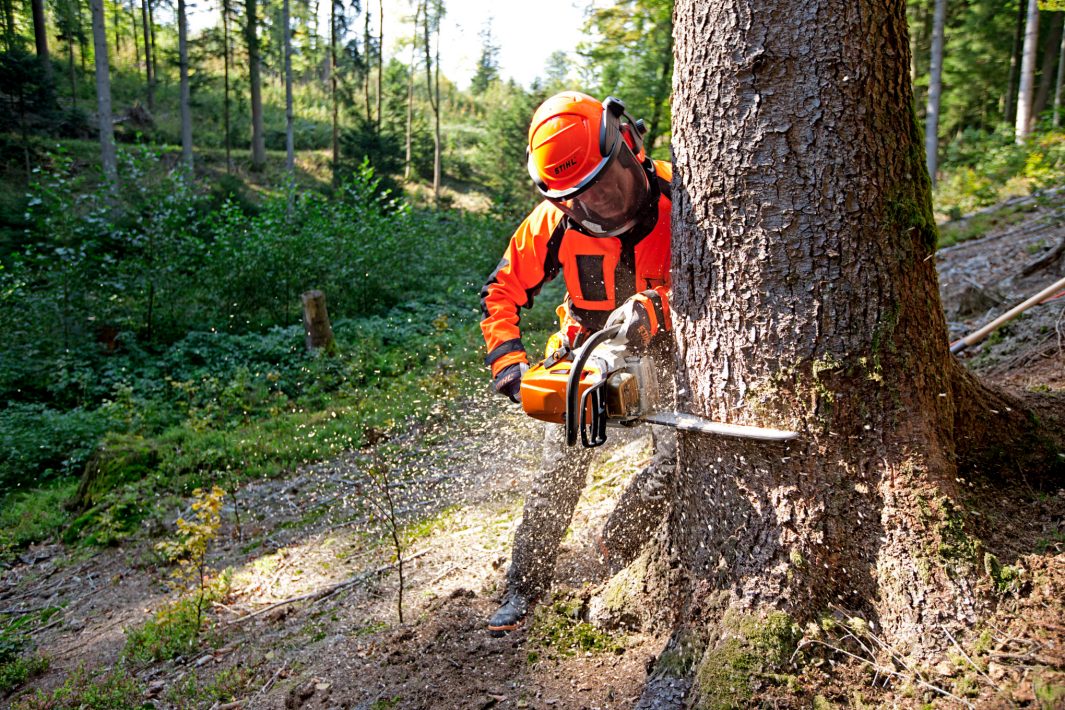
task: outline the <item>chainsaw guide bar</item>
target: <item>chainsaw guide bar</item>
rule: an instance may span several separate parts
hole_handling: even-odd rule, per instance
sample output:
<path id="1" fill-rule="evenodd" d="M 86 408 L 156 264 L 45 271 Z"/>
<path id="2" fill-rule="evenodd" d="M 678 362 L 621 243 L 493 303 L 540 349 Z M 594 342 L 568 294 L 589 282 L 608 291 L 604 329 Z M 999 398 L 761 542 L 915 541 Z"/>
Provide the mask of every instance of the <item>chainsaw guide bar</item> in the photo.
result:
<path id="1" fill-rule="evenodd" d="M 639 420 L 652 424 L 670 426 L 679 430 L 711 435 L 717 435 L 766 441 L 786 441 L 794 439 L 799 436 L 798 432 L 744 425 L 730 424 L 711 421 L 694 415 L 681 412 L 659 412 L 641 416 Z"/>

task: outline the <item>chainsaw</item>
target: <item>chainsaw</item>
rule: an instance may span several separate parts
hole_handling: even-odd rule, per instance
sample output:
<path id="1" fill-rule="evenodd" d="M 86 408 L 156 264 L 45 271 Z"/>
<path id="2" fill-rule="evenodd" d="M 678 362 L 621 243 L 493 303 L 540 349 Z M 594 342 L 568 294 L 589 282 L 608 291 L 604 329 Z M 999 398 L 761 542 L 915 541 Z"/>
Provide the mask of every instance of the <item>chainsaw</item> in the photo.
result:
<path id="1" fill-rule="evenodd" d="M 684 431 L 777 442 L 797 438 L 798 432 L 751 426 L 721 423 L 668 408 L 659 386 L 655 361 L 651 354 L 633 351 L 619 334 L 623 326 L 615 325 L 594 333 L 577 349 L 561 347 L 525 373 L 521 382 L 521 403 L 526 414 L 539 420 L 566 425 L 566 443 L 573 447 L 579 439 L 584 447 L 596 447 L 605 443 L 607 426 L 630 427 L 642 422 L 673 427 Z"/>

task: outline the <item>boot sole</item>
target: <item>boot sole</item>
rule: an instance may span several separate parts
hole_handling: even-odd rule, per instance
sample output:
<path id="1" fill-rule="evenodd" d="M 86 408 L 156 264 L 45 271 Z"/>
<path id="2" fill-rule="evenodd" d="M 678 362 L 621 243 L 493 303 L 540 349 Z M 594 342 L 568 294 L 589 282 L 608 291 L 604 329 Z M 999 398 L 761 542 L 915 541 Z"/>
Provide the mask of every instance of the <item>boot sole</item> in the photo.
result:
<path id="1" fill-rule="evenodd" d="M 494 637 L 503 637 L 508 633 L 517 629 L 521 625 L 520 621 L 513 624 L 497 625 L 489 625 L 488 628 L 489 634 Z"/>

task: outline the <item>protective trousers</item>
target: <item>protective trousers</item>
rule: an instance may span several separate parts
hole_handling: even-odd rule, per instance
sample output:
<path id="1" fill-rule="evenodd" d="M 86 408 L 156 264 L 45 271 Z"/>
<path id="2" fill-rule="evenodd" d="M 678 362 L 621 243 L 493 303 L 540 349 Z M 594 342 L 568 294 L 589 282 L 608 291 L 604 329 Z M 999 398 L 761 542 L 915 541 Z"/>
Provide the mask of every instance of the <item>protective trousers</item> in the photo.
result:
<path id="1" fill-rule="evenodd" d="M 531 599 L 539 598 L 550 585 L 560 542 L 571 521 L 577 502 L 584 487 L 588 468 L 595 449 L 565 445 L 564 426 L 548 424 L 545 429 L 542 472 L 525 502 L 523 516 L 515 536 L 511 565 L 507 574 L 508 589 Z M 619 568 L 632 560 L 649 537 L 664 513 L 667 501 L 665 495 L 676 464 L 676 439 L 674 430 L 656 431 L 652 430 L 654 454 L 649 465 L 637 474 L 625 490 L 604 528 L 603 539 L 611 568 Z"/>

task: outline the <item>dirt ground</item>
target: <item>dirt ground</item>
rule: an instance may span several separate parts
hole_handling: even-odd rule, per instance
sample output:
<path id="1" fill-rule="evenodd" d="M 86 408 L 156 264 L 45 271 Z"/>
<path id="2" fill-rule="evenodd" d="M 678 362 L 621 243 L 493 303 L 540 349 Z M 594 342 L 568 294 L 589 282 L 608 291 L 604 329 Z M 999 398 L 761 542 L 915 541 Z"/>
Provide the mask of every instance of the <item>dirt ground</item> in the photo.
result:
<path id="1" fill-rule="evenodd" d="M 581 622 L 583 603 L 609 578 L 592 542 L 626 481 L 650 454 L 648 435 L 623 436 L 597 459 L 557 566 L 554 610 L 505 638 L 489 638 L 483 624 L 498 602 L 521 502 L 539 468 L 540 425 L 486 394 L 397 439 L 271 480 L 249 484 L 225 504 L 223 531 L 212 549 L 211 568 L 233 570 L 229 590 L 210 610 L 211 630 L 195 654 L 132 669 L 153 708 L 632 708 L 666 639 L 632 631 L 599 631 Z M 808 708 L 816 695 L 838 706 L 918 706 L 936 697 L 936 707 L 1065 707 L 1065 490 L 1001 510 L 1016 526 L 987 525 L 986 534 L 1006 563 L 1022 570 L 1014 589 L 1001 590 L 998 607 L 982 630 L 984 647 L 972 639 L 957 639 L 961 656 L 983 653 L 973 672 L 962 660 L 937 670 L 928 683 L 951 693 L 905 692 L 905 684 L 847 662 L 806 671 Z M 30 549 L 0 579 L 0 606 L 8 613 L 59 606 L 63 610 L 31 632 L 36 650 L 50 659 L 49 670 L 0 702 L 4 706 L 59 687 L 80 668 L 95 672 L 117 666 L 127 633 L 176 597 L 174 583 L 147 539 L 116 549 L 88 552 L 51 544 Z M 938 252 L 941 287 L 952 339 L 962 336 L 1065 274 L 1065 257 L 1027 277 L 1020 271 L 1065 238 L 1064 202 L 1025 206 L 1021 217 L 985 236 Z M 1028 390 L 1065 390 L 1065 302 L 1064 298 L 1044 304 L 961 356 L 969 366 L 993 381 Z M 399 574 L 381 523 L 365 505 L 366 496 L 380 494 L 366 471 L 389 470 L 393 496 L 410 541 L 404 553 L 403 624 L 398 621 Z M 793 706 L 768 691 L 755 697 L 765 706 Z"/>

